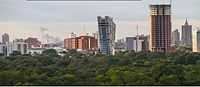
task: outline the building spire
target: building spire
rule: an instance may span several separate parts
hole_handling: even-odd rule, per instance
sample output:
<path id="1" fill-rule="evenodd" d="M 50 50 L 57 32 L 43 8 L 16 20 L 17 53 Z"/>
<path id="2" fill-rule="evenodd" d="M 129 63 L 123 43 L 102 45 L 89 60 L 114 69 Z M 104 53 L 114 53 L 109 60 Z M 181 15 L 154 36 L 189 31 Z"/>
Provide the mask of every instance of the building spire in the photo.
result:
<path id="1" fill-rule="evenodd" d="M 186 17 L 185 25 L 188 25 L 188 19 Z"/>

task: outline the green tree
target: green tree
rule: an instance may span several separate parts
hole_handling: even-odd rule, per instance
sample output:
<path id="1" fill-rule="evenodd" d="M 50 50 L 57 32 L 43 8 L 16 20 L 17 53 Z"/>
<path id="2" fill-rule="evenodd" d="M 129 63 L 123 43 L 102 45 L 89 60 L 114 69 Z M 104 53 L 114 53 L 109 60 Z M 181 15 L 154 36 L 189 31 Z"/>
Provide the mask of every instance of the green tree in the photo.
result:
<path id="1" fill-rule="evenodd" d="M 44 50 L 42 53 L 42 55 L 46 55 L 52 57 L 57 57 L 58 55 L 57 51 L 53 49 L 46 49 L 48 50 Z"/>

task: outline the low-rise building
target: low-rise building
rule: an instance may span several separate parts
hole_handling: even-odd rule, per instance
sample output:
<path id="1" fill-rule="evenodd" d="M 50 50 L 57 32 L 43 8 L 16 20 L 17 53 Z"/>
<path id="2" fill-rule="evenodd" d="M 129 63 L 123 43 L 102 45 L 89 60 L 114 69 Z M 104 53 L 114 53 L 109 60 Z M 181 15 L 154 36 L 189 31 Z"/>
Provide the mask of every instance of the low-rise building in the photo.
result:
<path id="1" fill-rule="evenodd" d="M 42 48 L 29 48 L 27 53 L 33 55 L 42 54 L 42 52 L 46 49 Z"/>

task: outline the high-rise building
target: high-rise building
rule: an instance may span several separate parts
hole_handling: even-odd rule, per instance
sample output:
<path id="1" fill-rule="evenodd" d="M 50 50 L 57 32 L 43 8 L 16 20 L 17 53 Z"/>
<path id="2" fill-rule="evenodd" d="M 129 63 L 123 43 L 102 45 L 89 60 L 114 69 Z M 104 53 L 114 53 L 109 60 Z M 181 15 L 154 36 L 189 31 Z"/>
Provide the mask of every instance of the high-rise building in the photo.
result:
<path id="1" fill-rule="evenodd" d="M 173 31 L 172 34 L 172 46 L 178 46 L 180 43 L 180 31 L 179 33 L 178 29 L 177 29 Z"/>
<path id="2" fill-rule="evenodd" d="M 5 32 L 2 36 L 2 43 L 4 44 L 9 43 L 9 35 L 6 33 Z"/>
<path id="3" fill-rule="evenodd" d="M 169 52 L 171 47 L 170 48 L 171 42 L 171 5 L 167 4 L 162 4 L 160 5 L 150 5 L 150 26 L 151 30 L 149 31 L 151 32 L 150 35 L 150 50 L 153 52 Z"/>
<path id="4" fill-rule="evenodd" d="M 136 52 L 144 51 L 148 51 L 149 49 L 148 44 L 149 46 L 148 36 L 140 35 L 135 36 L 137 37 L 126 37 L 126 49 L 130 51 L 130 50 L 134 50 Z"/>
<path id="5" fill-rule="evenodd" d="M 192 42 L 192 48 L 193 52 L 200 52 L 200 30 L 196 31 L 198 32 L 194 32 L 192 36 L 193 36 L 192 39 L 193 39 Z"/>
<path id="6" fill-rule="evenodd" d="M 192 25 L 189 25 L 188 20 L 187 22 L 187 18 L 184 25 L 182 25 L 182 38 L 181 36 L 182 45 L 188 47 L 192 47 Z"/>
<path id="7" fill-rule="evenodd" d="M 100 51 L 102 54 L 113 55 L 114 53 L 114 48 L 115 38 L 116 26 L 114 22 L 113 23 L 113 18 L 112 18 L 108 16 L 103 17 L 99 16 L 97 17 L 98 23 L 99 39 L 99 47 Z"/>

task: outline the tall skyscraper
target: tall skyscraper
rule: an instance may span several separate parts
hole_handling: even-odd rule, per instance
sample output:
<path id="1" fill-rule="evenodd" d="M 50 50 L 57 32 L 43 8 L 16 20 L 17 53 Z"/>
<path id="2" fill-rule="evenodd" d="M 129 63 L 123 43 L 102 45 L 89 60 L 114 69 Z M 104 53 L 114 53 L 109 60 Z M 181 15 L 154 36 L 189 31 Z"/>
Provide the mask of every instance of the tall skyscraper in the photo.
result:
<path id="1" fill-rule="evenodd" d="M 187 18 L 184 25 L 182 25 L 182 39 L 181 37 L 182 44 L 183 46 L 192 47 L 192 25 L 189 25 L 188 20 L 187 22 Z"/>
<path id="2" fill-rule="evenodd" d="M 103 54 L 105 54 L 109 55 L 114 54 L 114 48 L 115 38 L 116 26 L 114 22 L 113 23 L 113 18 L 112 18 L 108 16 L 103 17 L 99 16 L 97 17 L 98 23 L 99 39 L 100 52 Z"/>
<path id="3" fill-rule="evenodd" d="M 172 34 L 172 46 L 178 46 L 180 43 L 180 31 L 179 33 L 178 29 L 177 29 L 173 31 Z"/>
<path id="4" fill-rule="evenodd" d="M 150 5 L 150 21 L 151 29 L 150 33 L 151 31 L 150 38 L 150 46 L 151 48 L 149 49 L 153 52 L 168 52 L 170 51 L 171 39 L 171 5 L 167 4 L 163 4 L 159 5 Z"/>
<path id="5" fill-rule="evenodd" d="M 200 30 L 196 31 L 198 32 L 193 33 L 192 37 L 193 35 L 192 40 L 193 38 L 192 43 L 192 48 L 193 52 L 200 52 Z"/>
<path id="6" fill-rule="evenodd" d="M 5 32 L 2 36 L 2 43 L 5 44 L 9 42 L 9 35 L 6 33 Z"/>

